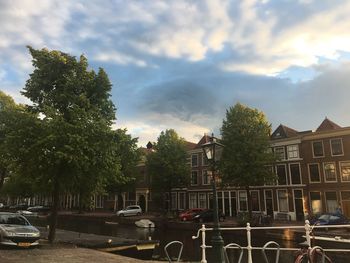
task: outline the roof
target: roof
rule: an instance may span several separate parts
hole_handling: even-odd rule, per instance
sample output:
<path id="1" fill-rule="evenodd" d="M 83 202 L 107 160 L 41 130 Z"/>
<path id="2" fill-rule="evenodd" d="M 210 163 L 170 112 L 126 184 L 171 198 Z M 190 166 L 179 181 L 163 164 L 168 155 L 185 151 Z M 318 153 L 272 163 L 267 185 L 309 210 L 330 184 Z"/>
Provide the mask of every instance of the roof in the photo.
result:
<path id="1" fill-rule="evenodd" d="M 324 120 L 316 130 L 316 132 L 324 131 L 328 131 L 332 130 L 341 129 L 342 127 L 330 120 L 326 117 Z"/>
<path id="2" fill-rule="evenodd" d="M 271 137 L 271 139 L 275 139 L 288 138 L 295 137 L 299 135 L 300 133 L 298 131 L 281 124 L 280 124 L 272 134 Z"/>

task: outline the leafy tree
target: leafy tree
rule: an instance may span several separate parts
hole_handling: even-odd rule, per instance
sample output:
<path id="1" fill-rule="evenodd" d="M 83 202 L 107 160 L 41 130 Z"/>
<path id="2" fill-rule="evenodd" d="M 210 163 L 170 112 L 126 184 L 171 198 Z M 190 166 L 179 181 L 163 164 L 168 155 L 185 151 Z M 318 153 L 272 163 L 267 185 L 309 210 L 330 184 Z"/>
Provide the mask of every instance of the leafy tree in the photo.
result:
<path id="1" fill-rule="evenodd" d="M 154 151 L 147 156 L 146 167 L 152 179 L 152 189 L 163 196 L 168 192 L 170 201 L 169 204 L 168 209 L 172 207 L 171 198 L 172 188 L 179 187 L 183 187 L 188 184 L 190 171 L 187 161 L 187 156 L 186 147 L 184 139 L 179 137 L 175 130 L 171 129 L 165 131 L 162 131 L 154 147 Z"/>
<path id="2" fill-rule="evenodd" d="M 273 163 L 274 157 L 270 150 L 269 138 L 271 131 L 271 126 L 267 121 L 263 112 L 250 108 L 238 103 L 234 107 L 230 107 L 226 112 L 226 117 L 221 128 L 222 142 L 225 146 L 223 150 L 221 162 L 222 182 L 225 184 L 231 184 L 237 186 L 244 187 L 247 192 L 249 218 L 252 218 L 252 207 L 250 195 L 250 186 L 260 185 L 271 182 L 276 179 L 274 174 L 273 174 L 269 165 Z"/>
<path id="3" fill-rule="evenodd" d="M 15 112 L 21 108 L 21 106 L 16 104 L 12 98 L 4 93 L 5 92 L 0 91 L 0 189 L 2 188 L 4 181 L 5 177 L 9 175 L 11 162 L 10 161 L 10 157 L 5 147 L 4 146 L 4 142 L 8 128 L 8 120 L 11 119 L 15 121 L 14 116 Z"/>
<path id="4" fill-rule="evenodd" d="M 125 176 L 120 172 L 120 155 L 115 137 L 115 132 L 110 127 L 115 117 L 115 108 L 110 99 L 111 84 L 106 73 L 100 68 L 97 74 L 92 70 L 88 70 L 87 59 L 83 56 L 78 60 L 74 57 L 60 51 L 38 50 L 28 47 L 33 59 L 34 70 L 27 82 L 22 94 L 32 101 L 32 105 L 26 107 L 25 117 L 17 125 L 17 129 L 12 129 L 6 140 L 7 149 L 12 151 L 20 175 L 29 177 L 37 184 L 41 184 L 52 192 L 53 202 L 50 224 L 49 241 L 54 241 L 57 222 L 57 213 L 59 206 L 59 196 L 70 191 L 78 190 L 81 195 L 81 201 L 106 184 L 107 178 L 114 177 L 118 180 L 123 181 Z"/>

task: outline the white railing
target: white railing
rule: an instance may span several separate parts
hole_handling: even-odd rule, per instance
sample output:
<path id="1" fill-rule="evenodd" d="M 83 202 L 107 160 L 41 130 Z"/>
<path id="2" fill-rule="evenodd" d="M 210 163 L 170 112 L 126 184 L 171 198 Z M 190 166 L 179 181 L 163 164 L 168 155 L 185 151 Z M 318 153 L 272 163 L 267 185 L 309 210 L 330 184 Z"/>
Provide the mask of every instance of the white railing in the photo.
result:
<path id="1" fill-rule="evenodd" d="M 247 238 L 247 247 L 242 247 L 237 244 L 233 243 L 229 244 L 225 246 L 225 251 L 227 247 L 228 248 L 239 249 L 247 250 L 247 263 L 253 263 L 252 254 L 252 250 L 269 250 L 288 251 L 300 251 L 300 248 L 267 247 L 266 245 L 269 243 L 276 243 L 269 241 L 265 246 L 261 247 L 252 247 L 252 230 L 271 230 L 300 229 L 305 231 L 306 246 L 307 246 L 309 251 L 313 249 L 311 240 L 341 241 L 348 242 L 350 247 L 350 239 L 343 239 L 340 237 L 335 236 L 334 238 L 328 237 L 318 237 L 313 235 L 312 233 L 314 229 L 318 229 L 345 228 L 349 228 L 350 231 L 350 225 L 324 225 L 326 226 L 310 225 L 309 220 L 305 220 L 305 225 L 293 226 L 281 226 L 259 227 L 251 227 L 249 222 L 245 227 L 223 227 L 219 229 L 222 231 L 232 231 L 245 230 Z M 213 231 L 213 228 L 206 228 L 204 224 L 198 231 L 196 236 L 192 236 L 192 239 L 199 239 L 201 235 L 201 263 L 207 263 L 206 250 L 208 248 L 212 248 L 212 246 L 206 244 L 206 231 Z M 327 249 L 316 247 L 325 252 L 350 252 L 350 249 Z"/>

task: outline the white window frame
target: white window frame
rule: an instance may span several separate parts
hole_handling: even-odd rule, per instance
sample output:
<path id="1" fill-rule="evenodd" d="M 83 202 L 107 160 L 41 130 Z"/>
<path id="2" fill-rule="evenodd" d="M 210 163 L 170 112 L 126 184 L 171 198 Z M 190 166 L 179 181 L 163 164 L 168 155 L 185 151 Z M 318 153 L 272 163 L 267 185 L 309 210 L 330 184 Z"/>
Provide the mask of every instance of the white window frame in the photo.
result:
<path id="1" fill-rule="evenodd" d="M 180 210 L 184 210 L 186 207 L 186 193 L 184 192 L 178 192 L 177 199 L 178 199 L 177 203 L 178 201 L 177 205 L 178 203 L 178 209 Z M 183 207 L 180 207 L 181 201 L 180 202 L 181 198 L 182 196 L 183 198 Z"/>
<path id="2" fill-rule="evenodd" d="M 288 174 L 287 165 L 285 164 L 277 164 L 275 167 L 276 174 L 277 176 L 277 185 L 281 185 L 281 186 L 288 185 L 288 176 L 287 172 Z M 285 170 L 285 178 L 286 184 L 283 185 L 284 184 L 279 184 L 278 170 L 277 167 L 279 166 L 284 166 Z"/>
<path id="3" fill-rule="evenodd" d="M 319 163 L 308 163 L 308 169 L 309 183 L 311 184 L 316 183 L 320 183 L 321 181 L 321 176 L 320 167 Z M 317 165 L 318 167 L 319 177 L 319 181 L 311 181 L 310 165 Z"/>
<path id="4" fill-rule="evenodd" d="M 177 192 L 172 192 L 171 195 L 171 199 L 172 207 L 169 209 L 173 210 L 177 210 L 178 208 L 177 203 L 177 199 L 178 197 Z"/>
<path id="5" fill-rule="evenodd" d="M 278 159 L 278 161 L 282 161 L 286 160 L 286 150 L 284 146 L 278 146 L 274 148 L 274 152 L 276 153 L 276 150 L 279 149 L 283 149 L 283 159 Z M 278 157 L 280 156 L 275 155 Z"/>
<path id="6" fill-rule="evenodd" d="M 192 208 L 197 208 L 198 204 L 198 198 L 197 193 L 189 193 L 189 206 L 190 210 Z M 195 201 L 195 206 L 192 206 L 192 201 Z M 192 196 L 193 198 L 193 199 L 191 198 Z"/>
<path id="7" fill-rule="evenodd" d="M 243 212 L 247 212 L 248 210 L 248 204 L 247 191 L 238 191 L 238 211 Z M 247 209 L 245 210 L 241 210 L 241 205 L 240 200 L 241 202 L 240 197 L 240 193 L 245 193 L 245 200 Z"/>
<path id="8" fill-rule="evenodd" d="M 208 174 L 208 170 L 204 169 L 206 170 L 202 170 L 202 185 L 210 185 L 210 176 Z M 207 179 L 207 183 L 204 182 L 204 178 L 206 177 Z"/>
<path id="9" fill-rule="evenodd" d="M 310 210 L 313 214 L 312 200 L 311 197 L 311 193 L 319 193 L 320 195 L 321 210 L 322 212 L 324 208 L 323 205 L 323 199 L 322 201 L 323 196 L 322 192 L 319 190 L 320 191 L 314 190 L 310 191 L 309 192 L 309 204 Z"/>
<path id="10" fill-rule="evenodd" d="M 277 203 L 278 211 L 282 213 L 286 213 L 289 212 L 289 197 L 287 189 L 278 189 L 276 190 L 277 198 Z M 279 192 L 283 192 L 282 191 L 286 193 L 287 205 L 287 211 L 281 211 L 280 209 L 279 196 Z"/>
<path id="11" fill-rule="evenodd" d="M 198 184 L 198 180 L 199 182 L 198 177 L 199 171 L 197 170 L 192 170 L 191 173 L 191 183 L 190 181 L 192 187 L 193 186 L 197 186 Z M 197 181 L 196 179 L 197 183 L 195 185 L 192 180 L 192 174 L 195 172 L 197 175 Z"/>
<path id="12" fill-rule="evenodd" d="M 324 162 L 323 165 L 323 171 L 324 177 L 324 181 L 328 183 L 335 183 L 339 180 L 337 180 L 337 176 L 336 163 L 334 162 Z M 326 171 L 325 166 L 328 164 L 333 164 L 334 166 L 335 180 L 327 180 L 326 175 Z"/>
<path id="13" fill-rule="evenodd" d="M 313 141 L 311 142 L 312 146 L 312 152 L 313 158 L 321 158 L 325 157 L 324 144 L 322 140 L 316 140 L 318 141 Z M 322 151 L 323 155 L 321 156 L 315 156 L 314 153 L 314 143 L 315 143 L 317 142 L 321 142 L 322 146 Z"/>
<path id="14" fill-rule="evenodd" d="M 250 197 L 252 198 L 252 194 L 251 193 L 256 192 L 258 193 L 257 197 L 258 195 L 258 206 L 259 206 L 258 210 L 252 210 L 252 211 L 256 212 L 260 212 L 261 207 L 260 202 L 260 191 L 258 190 L 250 190 Z M 253 207 L 251 208 L 253 209 Z"/>
<path id="15" fill-rule="evenodd" d="M 198 208 L 205 208 L 206 210 L 207 206 L 207 194 L 205 193 L 198 193 Z M 201 201 L 204 201 L 204 206 L 201 206 Z M 200 198 L 202 197 L 204 196 L 204 198 Z"/>
<path id="16" fill-rule="evenodd" d="M 349 176 L 349 180 L 343 180 L 342 172 L 342 168 L 341 170 L 342 167 L 341 164 L 344 163 L 349 163 L 349 167 L 350 165 L 350 161 L 342 161 L 340 162 L 339 163 L 339 171 L 341 182 L 350 182 L 350 178 Z"/>
<path id="17" fill-rule="evenodd" d="M 272 205 L 273 211 L 275 211 L 274 196 L 273 190 L 271 189 L 265 189 L 264 192 L 264 199 L 265 211 L 267 215 L 267 207 L 266 198 L 267 200 L 266 196 L 266 192 L 270 192 L 269 191 L 271 192 Z"/>
<path id="18" fill-rule="evenodd" d="M 288 160 L 293 159 L 299 159 L 299 145 L 297 144 L 293 144 L 295 145 L 288 145 L 287 148 L 287 156 Z M 295 147 L 296 147 L 296 149 L 292 149 Z M 295 154 L 296 151 L 296 156 L 294 156 Z M 292 152 L 293 154 L 293 155 L 291 154 Z"/>
<path id="19" fill-rule="evenodd" d="M 198 163 L 199 159 L 198 157 L 198 153 L 194 153 L 196 154 L 191 154 L 191 167 L 198 167 Z M 197 164 L 195 165 L 193 165 L 193 157 L 196 156 L 197 162 Z"/>
<path id="20" fill-rule="evenodd" d="M 330 139 L 330 144 L 331 156 L 342 156 L 344 155 L 344 151 L 342 138 L 334 138 Z M 333 154 L 333 152 L 332 141 L 336 141 L 334 140 L 340 140 L 341 144 L 341 148 L 342 152 L 341 154 Z"/>
<path id="21" fill-rule="evenodd" d="M 302 179 L 301 170 L 300 163 L 289 163 L 288 167 L 289 169 L 289 173 L 290 185 L 301 185 L 302 183 Z M 299 169 L 299 171 L 300 183 L 298 184 L 293 184 L 291 169 L 291 165 L 298 165 Z"/>

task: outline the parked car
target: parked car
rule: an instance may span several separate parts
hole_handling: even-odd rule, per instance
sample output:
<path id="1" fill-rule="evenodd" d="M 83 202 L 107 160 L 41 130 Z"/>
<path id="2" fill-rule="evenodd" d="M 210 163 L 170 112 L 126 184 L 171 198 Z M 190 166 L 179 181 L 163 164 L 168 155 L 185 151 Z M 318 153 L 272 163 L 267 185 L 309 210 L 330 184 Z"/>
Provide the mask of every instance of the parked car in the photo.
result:
<path id="1" fill-rule="evenodd" d="M 5 245 L 24 247 L 35 246 L 39 244 L 40 233 L 38 229 L 31 225 L 27 219 L 21 215 L 17 213 L 0 212 L 0 244 Z"/>
<path id="2" fill-rule="evenodd" d="M 193 217 L 200 213 L 204 211 L 206 209 L 200 208 L 193 208 L 191 209 L 190 209 L 183 211 L 179 214 L 179 219 L 182 221 L 188 221 L 193 220 Z"/>
<path id="3" fill-rule="evenodd" d="M 32 206 L 34 207 L 30 207 L 26 210 L 28 211 L 36 213 L 46 214 L 50 212 L 51 210 L 51 208 L 47 206 Z"/>
<path id="4" fill-rule="evenodd" d="M 322 214 L 319 216 L 310 220 L 310 224 L 315 225 L 336 225 L 349 224 L 350 222 L 343 214 L 335 213 L 324 213 L 326 214 Z"/>
<path id="5" fill-rule="evenodd" d="M 8 208 L 12 211 L 25 210 L 28 208 L 28 205 L 23 203 L 21 204 L 13 205 Z"/>
<path id="6" fill-rule="evenodd" d="M 211 210 L 206 210 L 202 212 L 201 213 L 194 216 L 193 221 L 198 222 L 210 222 L 214 220 L 214 211 L 210 209 Z M 221 212 L 219 212 L 219 221 L 224 221 L 225 219 L 225 215 Z"/>
<path id="7" fill-rule="evenodd" d="M 116 215 L 119 216 L 128 216 L 137 215 L 141 215 L 142 211 L 141 207 L 137 205 L 133 205 L 131 206 L 127 206 L 125 209 L 117 211 Z"/>

